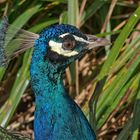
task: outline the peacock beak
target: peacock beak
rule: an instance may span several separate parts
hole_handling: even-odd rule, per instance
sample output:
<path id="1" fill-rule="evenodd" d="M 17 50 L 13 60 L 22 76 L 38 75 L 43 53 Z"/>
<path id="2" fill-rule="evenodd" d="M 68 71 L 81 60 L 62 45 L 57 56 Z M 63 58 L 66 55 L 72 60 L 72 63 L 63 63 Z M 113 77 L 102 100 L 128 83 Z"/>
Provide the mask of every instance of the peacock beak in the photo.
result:
<path id="1" fill-rule="evenodd" d="M 87 37 L 88 42 L 89 42 L 88 46 L 87 46 L 89 50 L 95 48 L 97 48 L 101 46 L 111 45 L 111 42 L 105 38 L 100 38 L 93 35 L 86 35 Z"/>

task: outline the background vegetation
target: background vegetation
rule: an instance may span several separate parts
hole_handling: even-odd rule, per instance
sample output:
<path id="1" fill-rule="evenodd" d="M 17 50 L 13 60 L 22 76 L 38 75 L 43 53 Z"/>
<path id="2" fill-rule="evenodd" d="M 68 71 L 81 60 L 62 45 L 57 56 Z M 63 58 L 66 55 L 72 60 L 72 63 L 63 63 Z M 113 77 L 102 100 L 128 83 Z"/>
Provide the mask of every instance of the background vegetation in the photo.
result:
<path id="1" fill-rule="evenodd" d="M 112 46 L 107 46 L 91 52 L 79 61 L 76 62 L 69 67 L 66 71 L 65 82 L 73 99 L 77 102 L 82 109 L 96 133 L 99 140 L 111 140 L 115 139 L 120 140 L 127 140 L 129 139 L 136 140 L 140 139 L 139 135 L 140 117 L 140 70 L 139 72 L 140 64 L 140 26 L 139 22 L 140 14 L 139 0 L 60 0 L 39 0 L 41 1 L 33 0 L 0 0 L 0 18 L 4 15 L 8 15 L 9 21 L 14 26 L 35 32 L 39 32 L 44 28 L 49 26 L 49 25 L 61 23 L 68 23 L 76 26 L 86 33 L 108 38 L 112 42 Z M 7 68 L 0 68 L 0 78 L 1 82 L 0 91 L 0 126 L 7 127 L 12 130 L 16 130 L 31 135 L 33 138 L 33 128 L 34 96 L 31 89 L 30 84 L 29 68 L 32 54 L 32 49 L 19 56 L 18 56 L 9 63 Z"/>

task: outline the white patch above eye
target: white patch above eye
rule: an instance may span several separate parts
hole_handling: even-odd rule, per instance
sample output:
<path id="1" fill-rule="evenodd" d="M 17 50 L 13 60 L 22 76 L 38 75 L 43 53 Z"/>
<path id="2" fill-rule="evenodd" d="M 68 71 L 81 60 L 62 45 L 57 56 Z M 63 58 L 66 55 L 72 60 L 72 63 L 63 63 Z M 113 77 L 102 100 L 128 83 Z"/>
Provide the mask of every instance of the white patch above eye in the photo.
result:
<path id="1" fill-rule="evenodd" d="M 73 56 L 78 54 L 78 52 L 74 50 L 73 51 L 69 50 L 64 50 L 62 47 L 62 43 L 58 43 L 52 40 L 49 41 L 49 45 L 51 49 L 51 50 L 61 55 L 69 57 Z"/>
<path id="2" fill-rule="evenodd" d="M 59 37 L 63 38 L 64 37 L 67 35 L 69 35 L 69 33 L 65 33 L 59 36 Z"/>
<path id="3" fill-rule="evenodd" d="M 90 42 L 86 40 L 81 37 L 75 36 L 77 35 L 72 35 L 75 39 L 77 41 L 86 43 L 90 43 Z M 59 37 L 63 38 L 71 33 L 65 33 L 59 36 Z"/>
<path id="4" fill-rule="evenodd" d="M 88 43 L 90 42 L 82 38 L 75 35 L 72 36 L 74 37 L 76 41 L 87 43 Z"/>

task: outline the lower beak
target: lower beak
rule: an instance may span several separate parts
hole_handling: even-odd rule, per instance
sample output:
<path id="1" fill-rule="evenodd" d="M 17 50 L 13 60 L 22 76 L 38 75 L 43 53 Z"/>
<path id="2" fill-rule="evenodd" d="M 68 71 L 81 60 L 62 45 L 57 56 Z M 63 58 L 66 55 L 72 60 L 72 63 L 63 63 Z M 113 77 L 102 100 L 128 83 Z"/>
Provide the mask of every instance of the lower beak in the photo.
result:
<path id="1" fill-rule="evenodd" d="M 95 48 L 97 48 L 101 46 L 111 45 L 111 42 L 105 38 L 100 38 L 93 35 L 86 35 L 87 37 L 87 39 L 89 43 L 89 45 L 87 46 L 89 50 Z"/>

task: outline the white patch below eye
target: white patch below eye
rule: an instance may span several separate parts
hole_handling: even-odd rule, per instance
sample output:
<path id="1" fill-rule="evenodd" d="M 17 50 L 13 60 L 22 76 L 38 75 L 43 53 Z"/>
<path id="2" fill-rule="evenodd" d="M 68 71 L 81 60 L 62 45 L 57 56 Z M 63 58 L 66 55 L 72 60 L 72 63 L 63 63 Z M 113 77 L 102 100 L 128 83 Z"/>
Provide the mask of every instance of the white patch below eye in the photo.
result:
<path id="1" fill-rule="evenodd" d="M 61 55 L 69 57 L 73 56 L 78 54 L 78 52 L 74 50 L 73 51 L 69 50 L 64 50 L 62 47 L 62 43 L 58 43 L 54 41 L 50 40 L 49 43 L 49 47 L 50 45 L 51 50 Z"/>

